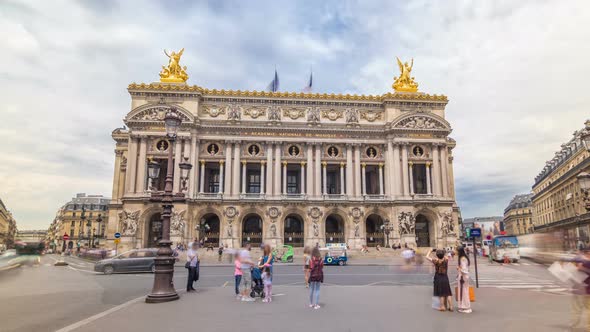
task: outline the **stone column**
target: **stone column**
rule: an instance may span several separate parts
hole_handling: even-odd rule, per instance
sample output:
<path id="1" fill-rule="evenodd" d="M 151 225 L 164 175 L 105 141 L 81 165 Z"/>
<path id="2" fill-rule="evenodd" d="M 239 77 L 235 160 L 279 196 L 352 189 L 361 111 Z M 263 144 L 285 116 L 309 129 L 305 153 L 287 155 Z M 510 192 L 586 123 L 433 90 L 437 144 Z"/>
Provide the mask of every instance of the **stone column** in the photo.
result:
<path id="1" fill-rule="evenodd" d="M 309 143 L 307 145 L 307 158 L 306 179 L 306 185 L 307 195 L 309 196 L 313 196 L 313 163 L 313 145 Z"/>
<path id="2" fill-rule="evenodd" d="M 342 162 L 340 164 L 340 193 L 341 195 L 345 195 L 345 176 L 344 174 L 346 163 Z"/>
<path id="3" fill-rule="evenodd" d="M 452 151 L 450 151 L 448 159 L 449 160 L 448 167 L 448 173 L 449 189 L 448 187 L 449 193 L 449 197 L 452 197 L 454 201 L 455 200 L 455 196 L 454 175 L 453 161 L 454 157 L 452 155 Z M 527 233 L 526 232 L 526 227 L 525 225 L 525 230 L 523 230 L 523 234 Z"/>
<path id="4" fill-rule="evenodd" d="M 448 185 L 448 157 L 447 153 L 448 149 L 446 145 L 442 145 L 441 148 L 441 156 L 440 154 L 441 161 L 441 165 L 442 187 L 443 185 L 442 195 L 443 197 L 447 197 L 449 196 Z"/>
<path id="5" fill-rule="evenodd" d="M 413 177 L 413 162 L 409 162 L 409 183 L 410 195 L 414 195 Z"/>
<path id="6" fill-rule="evenodd" d="M 361 166 L 361 174 L 362 184 L 361 182 L 362 190 L 362 195 L 363 197 L 366 196 L 366 163 L 362 163 Z"/>
<path id="7" fill-rule="evenodd" d="M 126 171 L 125 188 L 125 194 L 131 194 L 135 192 L 135 185 L 137 157 L 137 139 L 130 135 L 128 144 L 127 163 Z"/>
<path id="8" fill-rule="evenodd" d="M 385 195 L 389 196 L 392 195 L 392 181 L 391 181 L 393 173 L 392 174 L 393 154 L 393 146 L 390 139 L 388 139 L 387 143 L 387 147 L 385 163 L 384 168 L 384 177 L 386 180 L 384 181 L 384 185 Z"/>
<path id="9" fill-rule="evenodd" d="M 273 160 L 273 150 L 272 143 L 269 142 L 266 147 L 267 147 L 266 156 L 267 156 L 267 160 L 266 162 L 267 166 L 266 173 L 267 171 L 266 182 L 266 194 L 270 196 L 273 194 L 273 166 L 272 162 Z"/>
<path id="10" fill-rule="evenodd" d="M 283 161 L 282 164 L 283 168 L 282 169 L 282 193 L 283 195 L 287 195 L 287 161 Z"/>
<path id="11" fill-rule="evenodd" d="M 322 193 L 323 195 L 327 194 L 327 162 L 323 162 L 321 163 L 322 169 Z"/>
<path id="12" fill-rule="evenodd" d="M 139 141 L 140 141 L 139 150 L 139 156 L 137 168 L 137 179 L 136 186 L 138 194 L 143 194 L 146 189 L 146 183 L 147 179 L 146 177 L 147 161 L 146 157 L 147 149 L 147 136 L 140 136 Z"/>
<path id="13" fill-rule="evenodd" d="M 354 185 L 355 191 L 354 189 L 355 195 L 356 197 L 360 197 L 362 192 L 361 189 L 362 184 L 361 183 L 361 170 L 360 145 L 356 145 L 354 151 Z"/>
<path id="14" fill-rule="evenodd" d="M 379 194 L 382 195 L 384 194 L 383 181 L 383 168 L 384 164 L 383 163 L 379 163 Z"/>
<path id="15" fill-rule="evenodd" d="M 230 141 L 226 141 L 225 158 L 225 165 L 220 165 L 223 166 L 225 175 L 220 172 L 220 178 L 222 178 L 224 186 L 222 188 L 220 185 L 220 192 L 223 192 L 225 195 L 227 197 L 231 195 L 231 180 L 232 158 L 232 144 Z M 223 179 L 226 175 L 227 179 Z M 234 181 L 238 181 L 235 178 Z"/>
<path id="16" fill-rule="evenodd" d="M 120 182 L 121 164 L 121 158 L 123 153 L 119 150 L 115 150 L 115 155 L 114 172 L 113 179 L 112 196 L 112 200 L 119 200 L 122 193 L 119 191 L 120 185 L 119 180 Z"/>
<path id="17" fill-rule="evenodd" d="M 322 146 L 321 143 L 319 143 L 315 145 L 315 159 L 314 163 L 315 167 L 315 196 L 317 197 L 321 196 L 322 192 L 322 185 L 323 181 L 321 173 L 322 162 L 321 159 L 321 150 Z"/>
<path id="18" fill-rule="evenodd" d="M 431 172 L 430 164 L 428 161 L 426 164 L 426 174 L 427 190 L 427 194 L 430 195 L 432 194 L 431 187 L 431 176 L 430 172 Z"/>
<path id="19" fill-rule="evenodd" d="M 301 194 L 305 194 L 305 168 L 306 162 L 301 161 L 303 162 L 300 163 L 301 167 L 301 171 L 300 169 L 301 175 L 301 179 L 300 188 Z"/>
<path id="20" fill-rule="evenodd" d="M 260 164 L 261 165 L 260 172 L 260 194 L 263 195 L 264 195 L 265 191 L 265 166 L 266 162 L 265 161 L 261 161 Z"/>
<path id="21" fill-rule="evenodd" d="M 354 196 L 353 179 L 353 147 L 351 144 L 347 144 L 346 160 L 346 194 L 347 194 L 349 198 Z"/>
<path id="22" fill-rule="evenodd" d="M 241 181 L 242 185 L 242 194 L 246 194 L 246 177 L 247 165 L 247 161 L 244 160 L 241 162 L 242 166 L 242 177 Z"/>
<path id="23" fill-rule="evenodd" d="M 194 133 L 191 138 L 190 157 L 190 162 L 193 167 L 189 174 L 189 198 L 194 198 L 197 184 L 197 180 L 199 177 L 199 168 L 197 164 L 196 164 L 199 157 L 199 145 L 198 147 L 199 142 Z"/>
<path id="24" fill-rule="evenodd" d="M 205 168 L 205 164 L 206 164 L 205 160 L 201 160 L 200 163 L 200 173 L 199 188 L 199 192 L 200 194 L 204 193 L 204 184 Z"/>
<path id="25" fill-rule="evenodd" d="M 220 177 L 219 186 L 219 190 L 218 192 L 223 194 L 224 192 L 224 168 L 225 170 L 224 163 L 226 163 L 222 160 L 220 160 L 219 163 L 219 173 Z"/>
<path id="26" fill-rule="evenodd" d="M 279 143 L 275 143 L 275 154 L 274 175 L 274 195 L 276 196 L 280 196 L 281 194 L 281 144 Z"/>
<path id="27" fill-rule="evenodd" d="M 440 173 L 440 168 L 439 155 L 438 144 L 434 143 L 432 146 L 432 156 L 433 160 L 432 175 L 432 179 L 434 194 L 434 196 L 441 196 Z"/>
<path id="28" fill-rule="evenodd" d="M 180 190 L 180 169 L 179 165 L 182 161 L 182 148 L 183 138 L 177 138 L 175 143 L 174 160 L 174 164 L 173 185 L 173 189 L 174 193 L 178 193 Z"/>
<path id="29" fill-rule="evenodd" d="M 241 150 L 241 146 L 240 142 L 236 142 L 234 145 L 233 169 L 232 182 L 232 196 L 234 196 L 239 197 L 240 189 L 240 172 Z"/>
<path id="30" fill-rule="evenodd" d="M 401 186 L 402 182 L 400 167 L 400 149 L 399 144 L 395 144 L 393 148 L 394 148 L 393 153 L 393 163 L 392 161 L 393 175 L 391 181 L 393 181 L 392 186 L 393 190 L 392 191 L 394 195 L 399 195 L 403 192 L 400 189 L 400 184 Z"/>
<path id="31" fill-rule="evenodd" d="M 409 177 L 408 170 L 408 153 L 407 148 L 408 144 L 407 143 L 402 145 L 402 175 L 403 191 L 403 195 L 405 196 L 409 196 L 409 186 L 408 181 Z"/>

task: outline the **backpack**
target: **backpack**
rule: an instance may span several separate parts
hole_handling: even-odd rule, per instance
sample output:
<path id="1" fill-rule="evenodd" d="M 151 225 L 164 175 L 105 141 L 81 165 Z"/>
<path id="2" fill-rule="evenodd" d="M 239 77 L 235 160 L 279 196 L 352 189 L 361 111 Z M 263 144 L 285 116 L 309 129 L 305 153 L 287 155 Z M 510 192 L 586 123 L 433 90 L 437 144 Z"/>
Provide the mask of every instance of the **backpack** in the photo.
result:
<path id="1" fill-rule="evenodd" d="M 310 275 L 309 277 L 309 281 L 319 282 L 323 282 L 323 263 L 321 259 L 313 258 L 312 258 L 310 263 L 311 267 Z"/>

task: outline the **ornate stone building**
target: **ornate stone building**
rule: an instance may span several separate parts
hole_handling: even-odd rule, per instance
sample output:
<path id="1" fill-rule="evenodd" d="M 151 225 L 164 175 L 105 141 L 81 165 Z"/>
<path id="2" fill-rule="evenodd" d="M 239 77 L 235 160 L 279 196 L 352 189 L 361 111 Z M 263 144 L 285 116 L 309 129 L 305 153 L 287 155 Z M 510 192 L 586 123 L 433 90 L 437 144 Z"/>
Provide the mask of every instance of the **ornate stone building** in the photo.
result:
<path id="1" fill-rule="evenodd" d="M 580 189 L 576 176 L 583 172 L 590 172 L 590 153 L 582 138 L 582 134 L 590 131 L 590 121 L 586 121 L 584 128 L 574 132 L 573 137 L 567 142 L 561 145 L 561 150 L 555 153 L 554 157 L 548 161 L 543 169 L 535 179 L 533 187 L 533 221 L 535 228 L 535 232 L 553 232 L 558 231 L 563 233 L 564 243 L 564 250 L 578 248 L 581 244 L 587 247 L 590 243 L 590 214 L 584 208 L 584 196 Z"/>
<path id="2" fill-rule="evenodd" d="M 187 203 L 176 204 L 171 223 L 172 242 L 187 242 L 197 237 L 216 246 L 240 247 L 246 243 L 290 244 L 296 246 L 346 242 L 352 249 L 366 245 L 407 243 L 411 246 L 441 246 L 456 242 L 458 210 L 455 200 L 452 151 L 456 142 L 449 136 L 452 127 L 445 119 L 446 96 L 416 92 L 394 92 L 376 96 L 363 95 L 215 90 L 187 84 L 182 80 L 177 83 L 130 84 L 131 108 L 124 118 L 125 127 L 114 130 L 112 136 L 116 143 L 112 200 L 110 205 L 108 239 L 111 245 L 115 231 L 122 233 L 122 247 L 154 247 L 161 235 L 161 205 L 150 201 L 150 190 L 163 190 L 168 149 L 174 149 L 174 190 L 184 192 Z M 175 144 L 166 140 L 163 118 L 167 112 L 174 112 L 183 119 Z M 194 165 L 183 188 L 178 165 L 184 160 Z M 147 166 L 149 161 L 161 163 L 160 178 L 149 180 Z"/>
<path id="3" fill-rule="evenodd" d="M 514 197 L 504 211 L 504 225 L 507 235 L 522 235 L 532 233 L 534 232 L 534 226 L 532 220 L 532 194 L 521 194 Z"/>
<path id="4" fill-rule="evenodd" d="M 14 245 L 15 236 L 17 231 L 16 223 L 11 213 L 0 199 L 0 251 L 2 251 L 13 247 Z"/>

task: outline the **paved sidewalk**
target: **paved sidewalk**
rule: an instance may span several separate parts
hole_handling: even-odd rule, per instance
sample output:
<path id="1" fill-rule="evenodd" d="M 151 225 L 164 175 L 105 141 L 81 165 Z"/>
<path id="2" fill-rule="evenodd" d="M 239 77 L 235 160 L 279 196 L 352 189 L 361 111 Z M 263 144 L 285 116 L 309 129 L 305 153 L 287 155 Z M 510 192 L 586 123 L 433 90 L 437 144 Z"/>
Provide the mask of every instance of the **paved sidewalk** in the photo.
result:
<path id="1" fill-rule="evenodd" d="M 182 293 L 179 301 L 161 304 L 147 304 L 141 299 L 119 310 L 100 317 L 72 331 L 189 331 L 194 329 L 212 331 L 338 331 L 458 331 L 470 326 L 479 331 L 527 331 L 534 326 L 535 332 L 564 330 L 569 317 L 569 297 L 548 297 L 540 293 L 527 293 L 520 291 L 504 291 L 485 289 L 477 290 L 478 301 L 473 304 L 474 313 L 468 315 L 455 312 L 439 312 L 431 309 L 431 287 L 416 286 L 396 287 L 368 286 L 322 286 L 320 301 L 322 308 L 318 310 L 308 309 L 308 290 L 302 287 L 278 286 L 273 289 L 275 295 L 272 303 L 268 304 L 259 301 L 247 303 L 237 301 L 233 296 L 233 288 L 200 288 L 197 293 Z"/>

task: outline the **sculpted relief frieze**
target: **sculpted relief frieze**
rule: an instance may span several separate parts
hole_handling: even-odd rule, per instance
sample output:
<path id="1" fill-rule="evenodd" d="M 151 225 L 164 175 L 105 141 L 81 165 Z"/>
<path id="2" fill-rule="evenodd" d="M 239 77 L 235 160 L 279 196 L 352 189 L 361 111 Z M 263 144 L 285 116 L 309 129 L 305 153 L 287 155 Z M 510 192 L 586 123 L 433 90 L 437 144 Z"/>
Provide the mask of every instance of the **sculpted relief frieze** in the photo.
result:
<path id="1" fill-rule="evenodd" d="M 336 121 L 338 119 L 343 117 L 343 111 L 341 110 L 334 109 L 331 109 L 327 110 L 322 110 L 321 115 L 324 118 L 326 118 L 332 121 Z"/>
<path id="2" fill-rule="evenodd" d="M 305 116 L 305 111 L 302 109 L 290 108 L 292 109 L 287 109 L 283 110 L 283 115 L 293 120 L 296 120 Z"/>
<path id="3" fill-rule="evenodd" d="M 173 111 L 169 107 L 157 106 L 159 107 L 154 107 L 146 109 L 134 115 L 130 120 L 143 121 L 162 121 L 167 113 L 170 112 L 174 113 L 182 119 L 182 121 L 190 121 L 190 119 L 185 115 L 177 110 Z"/>
<path id="4" fill-rule="evenodd" d="M 252 107 L 244 110 L 244 114 L 252 118 L 253 119 L 263 116 L 266 114 L 266 110 L 262 108 L 254 107 Z"/>
<path id="5" fill-rule="evenodd" d="M 373 122 L 378 120 L 382 120 L 383 116 L 383 112 L 379 111 L 369 110 L 364 110 L 360 111 L 360 118 L 369 122 Z"/>
<path id="6" fill-rule="evenodd" d="M 446 129 L 446 126 L 437 120 L 426 116 L 412 116 L 398 122 L 395 127 L 398 128 L 421 129 Z"/>
<path id="7" fill-rule="evenodd" d="M 215 118 L 219 116 L 220 115 L 224 115 L 226 112 L 225 108 L 213 105 L 209 106 L 204 106 L 203 109 L 203 113 L 208 115 L 211 117 Z"/>

